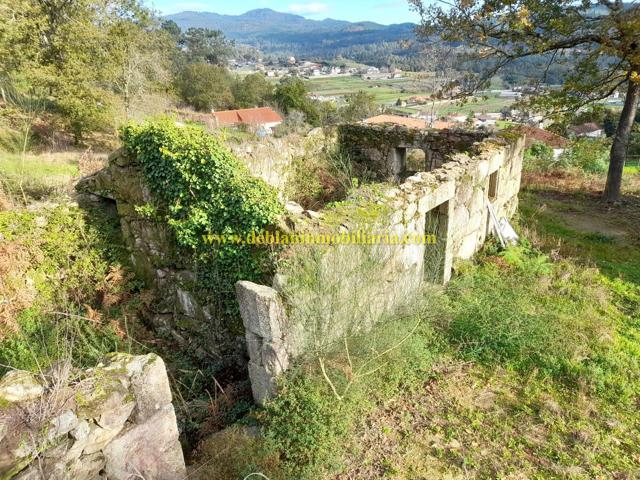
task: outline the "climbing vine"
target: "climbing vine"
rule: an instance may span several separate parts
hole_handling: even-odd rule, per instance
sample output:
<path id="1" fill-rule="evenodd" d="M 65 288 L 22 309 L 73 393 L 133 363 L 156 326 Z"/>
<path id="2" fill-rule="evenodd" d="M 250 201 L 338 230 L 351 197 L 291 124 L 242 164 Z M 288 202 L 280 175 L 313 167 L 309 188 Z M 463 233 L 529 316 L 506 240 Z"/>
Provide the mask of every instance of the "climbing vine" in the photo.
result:
<path id="1" fill-rule="evenodd" d="M 213 292 L 228 314 L 235 310 L 234 283 L 239 280 L 258 280 L 268 267 L 265 262 L 267 252 L 240 241 L 229 241 L 225 243 L 213 243 L 209 240 L 211 233 L 229 238 L 244 239 L 252 233 L 259 233 L 275 222 L 282 209 L 275 190 L 260 179 L 251 176 L 248 170 L 220 141 L 196 126 L 182 125 L 169 118 L 162 118 L 157 120 L 140 124 L 130 124 L 122 129 L 121 137 L 128 154 L 136 158 L 140 165 L 157 203 L 157 218 L 166 221 L 175 235 L 177 244 L 183 253 L 190 255 L 197 269 L 199 285 L 209 292 Z"/>

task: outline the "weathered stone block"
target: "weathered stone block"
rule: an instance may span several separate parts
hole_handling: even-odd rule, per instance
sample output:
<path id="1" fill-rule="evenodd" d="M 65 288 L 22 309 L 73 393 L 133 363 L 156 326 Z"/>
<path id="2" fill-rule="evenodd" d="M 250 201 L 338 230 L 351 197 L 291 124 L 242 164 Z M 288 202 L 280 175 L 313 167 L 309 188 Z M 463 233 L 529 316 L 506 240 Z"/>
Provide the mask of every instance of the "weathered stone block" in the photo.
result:
<path id="1" fill-rule="evenodd" d="M 282 337 L 281 326 L 286 322 L 286 315 L 279 295 L 277 291 L 270 287 L 255 284 L 251 282 L 241 281 L 236 284 L 236 291 L 242 317 L 245 328 L 258 336 L 268 340 L 279 339 Z"/>
<path id="2" fill-rule="evenodd" d="M 262 366 L 250 361 L 248 365 L 249 374 L 254 401 L 259 405 L 264 405 L 265 402 L 275 396 L 277 390 L 275 377 Z"/>
<path id="3" fill-rule="evenodd" d="M 105 465 L 104 470 L 108 478 L 125 480 L 132 477 L 159 480 L 178 480 L 186 478 L 186 471 L 183 456 L 178 439 L 179 435 L 174 410 L 170 404 L 164 405 L 143 423 L 131 427 L 104 448 Z"/>
<path id="4" fill-rule="evenodd" d="M 7 402 L 25 402 L 40 397 L 44 392 L 44 388 L 34 375 L 28 372 L 19 370 L 11 370 L 0 381 L 0 400 Z"/>
<path id="5" fill-rule="evenodd" d="M 266 371 L 271 373 L 273 376 L 277 376 L 286 370 L 289 365 L 289 356 L 284 346 L 281 342 L 271 342 L 263 345 L 260 354 L 261 363 L 265 368 Z"/>

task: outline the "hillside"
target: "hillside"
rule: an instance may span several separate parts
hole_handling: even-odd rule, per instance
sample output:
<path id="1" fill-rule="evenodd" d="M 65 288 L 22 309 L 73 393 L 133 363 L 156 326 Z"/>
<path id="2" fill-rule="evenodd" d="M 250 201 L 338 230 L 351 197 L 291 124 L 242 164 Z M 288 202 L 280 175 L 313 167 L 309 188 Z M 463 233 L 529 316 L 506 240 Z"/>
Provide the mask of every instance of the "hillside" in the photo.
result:
<path id="1" fill-rule="evenodd" d="M 414 39 L 414 24 L 408 23 L 386 26 L 371 22 L 351 22 L 331 19 L 311 20 L 297 15 L 279 12 L 269 9 L 257 9 L 237 16 L 212 13 L 187 11 L 165 16 L 167 20 L 172 20 L 183 29 L 192 27 L 222 30 L 226 36 L 238 42 L 256 47 L 267 53 L 273 53 L 312 56 L 335 56 L 355 47 L 372 47 L 379 44 L 401 42 Z"/>

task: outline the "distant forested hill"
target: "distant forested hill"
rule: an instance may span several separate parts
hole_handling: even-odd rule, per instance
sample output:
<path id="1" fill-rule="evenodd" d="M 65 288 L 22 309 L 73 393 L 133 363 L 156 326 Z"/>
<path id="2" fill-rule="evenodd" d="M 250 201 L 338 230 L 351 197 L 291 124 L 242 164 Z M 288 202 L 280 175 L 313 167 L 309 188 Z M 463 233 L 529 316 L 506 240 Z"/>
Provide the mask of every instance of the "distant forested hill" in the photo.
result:
<path id="1" fill-rule="evenodd" d="M 387 63 L 396 63 L 403 58 L 412 56 L 417 50 L 415 43 L 414 24 L 408 23 L 385 26 L 371 22 L 352 22 L 329 19 L 321 20 L 310 20 L 298 15 L 277 12 L 270 9 L 258 9 L 237 16 L 203 12 L 182 12 L 164 17 L 174 21 L 183 29 L 198 27 L 222 30 L 226 36 L 240 43 L 253 46 L 268 54 L 292 55 L 305 57 L 330 58 L 341 56 L 372 64 Z"/>

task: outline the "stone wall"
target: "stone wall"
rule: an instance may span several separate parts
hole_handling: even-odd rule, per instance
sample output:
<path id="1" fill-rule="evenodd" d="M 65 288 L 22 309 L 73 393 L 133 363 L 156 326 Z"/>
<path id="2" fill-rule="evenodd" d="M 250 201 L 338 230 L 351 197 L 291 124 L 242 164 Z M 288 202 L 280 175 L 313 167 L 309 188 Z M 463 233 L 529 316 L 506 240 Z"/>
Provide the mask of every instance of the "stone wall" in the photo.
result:
<path id="1" fill-rule="evenodd" d="M 158 301 L 151 305 L 153 325 L 213 362 L 245 361 L 247 350 L 250 358 L 249 369 L 256 401 L 261 402 L 274 392 L 274 380 L 297 356 L 326 346 L 345 333 L 365 330 L 411 301 L 425 280 L 441 283 L 449 279 L 455 259 L 469 258 L 481 247 L 489 231 L 487 206 L 490 200 L 500 217 L 509 217 L 516 211 L 523 152 L 523 138 L 489 138 L 484 132 L 415 130 L 397 126 L 357 124 L 340 127 L 338 138 L 360 168 L 395 185 L 377 185 L 383 193 L 362 205 L 340 202 L 340 209 L 329 208 L 319 213 L 305 210 L 298 205 L 287 202 L 288 216 L 277 226 L 296 232 L 353 232 L 360 228 L 394 233 L 437 234 L 437 245 L 410 245 L 342 246 L 311 250 L 318 263 L 314 288 L 287 281 L 297 274 L 289 261 L 284 261 L 274 280 L 274 288 L 242 282 L 236 286 L 245 332 L 227 325 L 213 313 L 216 292 L 199 292 L 193 268 L 176 255 L 172 236 L 166 224 L 140 213 L 139 207 L 153 202 L 139 164 L 120 150 L 111 156 L 107 168 L 80 182 L 79 191 L 115 201 L 125 240 L 138 273 L 159 292 Z M 247 163 L 255 174 L 280 187 L 281 174 L 296 156 L 308 156 L 331 146 L 335 139 L 317 130 L 303 141 L 304 148 L 279 150 L 281 146 L 276 139 L 260 145 L 254 142 L 232 146 L 235 153 Z M 404 164 L 408 147 L 426 151 L 425 172 L 408 173 Z M 375 281 L 361 281 L 363 274 Z M 361 196 L 372 196 L 360 189 Z"/>
<path id="2" fill-rule="evenodd" d="M 150 480 L 180 480 L 186 478 L 186 473 L 167 374 L 162 360 L 157 355 L 133 356 L 122 354 L 112 354 L 105 363 L 84 372 L 77 372 L 61 363 L 41 376 L 22 371 L 11 371 L 0 380 L 0 479 L 23 480 L 129 480 L 135 478 Z"/>
<path id="3" fill-rule="evenodd" d="M 91 176 L 83 178 L 76 187 L 79 192 L 99 201 L 106 199 L 115 202 L 124 242 L 130 253 L 130 260 L 139 278 L 143 279 L 156 293 L 156 300 L 149 306 L 150 320 L 156 330 L 175 339 L 185 348 L 196 350 L 205 357 L 216 358 L 224 351 L 238 349 L 236 337 L 213 313 L 215 309 L 199 296 L 193 267 L 177 254 L 173 235 L 166 223 L 140 213 L 139 207 L 154 204 L 153 197 L 146 183 L 142 169 L 137 160 L 127 155 L 122 148 L 109 155 L 107 167 Z"/>
<path id="4" fill-rule="evenodd" d="M 227 143 L 231 150 L 242 162 L 246 164 L 253 175 L 259 177 L 280 191 L 284 197 L 286 192 L 292 165 L 296 158 L 312 157 L 319 154 L 323 148 L 336 142 L 331 136 L 321 129 L 313 129 L 306 137 L 295 134 L 282 138 L 267 137 L 260 140 L 245 141 L 240 143 L 231 142 Z"/>
<path id="5" fill-rule="evenodd" d="M 150 305 L 151 316 L 150 321 L 156 329 L 172 337 L 184 346 L 215 362 L 226 362 L 225 358 L 244 357 L 244 345 L 238 341 L 243 332 L 232 331 L 226 323 L 215 314 L 214 298 L 199 289 L 193 267 L 177 254 L 172 233 L 165 223 L 140 213 L 139 208 L 154 202 L 137 159 L 129 157 L 122 148 L 109 155 L 106 168 L 80 181 L 76 189 L 94 200 L 107 199 L 115 203 L 121 226 L 124 241 L 131 255 L 131 261 L 138 276 L 157 292 L 157 301 Z M 286 184 L 291 164 L 295 158 L 315 155 L 335 142 L 335 138 L 316 128 L 305 137 L 292 136 L 280 139 L 270 138 L 259 141 L 249 141 L 238 144 L 230 140 L 227 145 L 249 168 L 251 172 L 280 190 L 282 201 L 286 200 Z M 228 288 L 233 296 L 233 284 Z"/>
<path id="6" fill-rule="evenodd" d="M 330 231 L 338 225 L 341 232 L 348 232 L 368 226 L 371 231 L 394 233 L 398 235 L 434 233 L 437 238 L 436 244 L 386 245 L 366 246 L 342 245 L 325 248 L 315 247 L 312 256 L 322 255 L 312 276 L 319 280 L 311 287 L 291 287 L 289 278 L 296 276 L 290 261 L 278 274 L 273 288 L 240 281 L 236 287 L 245 329 L 250 359 L 249 369 L 255 401 L 261 403 L 275 393 L 275 379 L 299 355 L 330 344 L 346 333 L 365 330 L 411 300 L 423 282 L 446 283 L 450 277 L 456 259 L 468 259 L 481 247 L 490 231 L 488 204 L 492 204 L 498 216 L 510 218 L 517 209 L 524 144 L 524 138 L 489 138 L 471 145 L 463 143 L 473 154 L 450 152 L 446 163 L 433 171 L 417 173 L 397 186 L 389 188 L 365 207 L 380 214 L 363 217 L 356 212 L 364 207 L 358 204 L 336 212 L 325 211 L 323 217 L 310 224 L 304 213 L 290 216 L 293 231 Z M 445 143 L 451 140 L 448 132 L 438 142 Z M 478 134 L 461 133 L 459 138 L 471 138 Z"/>
<path id="7" fill-rule="evenodd" d="M 407 149 L 419 149 L 425 152 L 425 163 L 423 171 L 430 171 L 443 165 L 452 153 L 456 152 L 473 151 L 474 145 L 487 137 L 487 133 L 475 130 L 444 130 L 414 129 L 392 124 L 369 125 L 360 123 L 343 125 L 339 127 L 338 137 L 340 142 L 350 154 L 351 158 L 357 163 L 373 172 L 379 180 L 396 182 L 401 181 L 406 169 Z"/>

